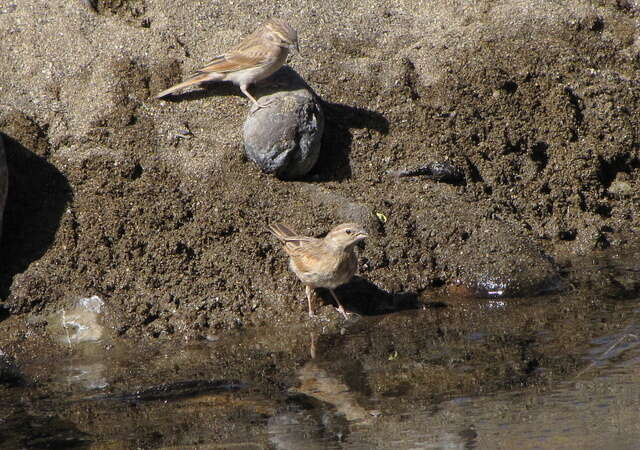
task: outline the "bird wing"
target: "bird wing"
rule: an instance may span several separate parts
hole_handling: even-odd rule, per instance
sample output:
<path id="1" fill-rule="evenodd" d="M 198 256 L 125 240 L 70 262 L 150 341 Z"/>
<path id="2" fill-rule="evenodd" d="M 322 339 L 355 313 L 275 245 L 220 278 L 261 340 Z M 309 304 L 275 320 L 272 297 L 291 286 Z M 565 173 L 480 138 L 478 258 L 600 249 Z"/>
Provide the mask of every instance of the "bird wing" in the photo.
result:
<path id="1" fill-rule="evenodd" d="M 197 71 L 195 75 L 214 72 L 221 73 L 228 73 L 251 68 L 258 67 L 268 64 L 274 60 L 276 56 L 272 47 L 268 45 L 262 45 L 255 41 L 243 46 L 244 42 L 241 45 L 227 53 L 217 56 L 205 66 Z"/>
<path id="2" fill-rule="evenodd" d="M 299 248 L 289 251 L 288 246 L 284 246 L 291 258 L 291 264 L 295 267 L 294 271 L 309 274 L 321 272 L 326 263 L 325 258 L 326 255 L 321 251 L 309 251 L 308 246 L 304 252 Z"/>
<path id="3" fill-rule="evenodd" d="M 270 224 L 266 227 L 283 243 L 286 253 L 292 257 L 309 258 L 309 260 L 314 259 L 313 255 L 320 255 L 326 251 L 323 240 L 311 237 L 303 236 L 299 235 L 286 225 L 279 223 Z"/>
<path id="4" fill-rule="evenodd" d="M 322 240 L 316 238 L 300 236 L 296 236 L 285 239 L 284 243 L 284 250 L 292 257 L 299 257 L 306 258 L 307 256 L 311 257 L 314 255 L 319 255 L 323 254 L 325 250 L 324 243 Z"/>

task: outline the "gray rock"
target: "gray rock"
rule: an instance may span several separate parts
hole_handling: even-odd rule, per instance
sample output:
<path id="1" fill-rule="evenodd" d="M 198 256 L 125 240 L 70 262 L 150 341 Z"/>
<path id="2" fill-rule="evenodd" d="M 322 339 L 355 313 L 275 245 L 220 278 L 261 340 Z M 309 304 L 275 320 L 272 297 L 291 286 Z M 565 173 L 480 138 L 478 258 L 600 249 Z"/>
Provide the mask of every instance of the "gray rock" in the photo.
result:
<path id="1" fill-rule="evenodd" d="M 2 235 L 2 229 L 3 217 L 4 209 L 6 201 L 8 189 L 8 170 L 3 140 L 0 133 L 0 239 Z"/>
<path id="2" fill-rule="evenodd" d="M 100 324 L 104 301 L 96 295 L 79 299 L 71 309 L 63 309 L 62 311 L 52 314 L 47 321 L 49 334 L 61 342 L 68 345 L 77 344 L 88 342 L 98 342 L 104 337 L 105 331 L 104 327 Z"/>
<path id="3" fill-rule="evenodd" d="M 266 107 L 251 111 L 244 125 L 244 146 L 247 157 L 258 165 L 264 172 L 273 174 L 281 179 L 294 179 L 303 177 L 311 170 L 318 160 L 324 126 L 324 116 L 314 94 L 292 70 L 288 69 L 266 82 L 271 89 L 279 88 L 280 90 L 262 95 L 258 95 L 260 104 L 269 103 Z M 260 89 L 255 89 L 260 94 Z"/>

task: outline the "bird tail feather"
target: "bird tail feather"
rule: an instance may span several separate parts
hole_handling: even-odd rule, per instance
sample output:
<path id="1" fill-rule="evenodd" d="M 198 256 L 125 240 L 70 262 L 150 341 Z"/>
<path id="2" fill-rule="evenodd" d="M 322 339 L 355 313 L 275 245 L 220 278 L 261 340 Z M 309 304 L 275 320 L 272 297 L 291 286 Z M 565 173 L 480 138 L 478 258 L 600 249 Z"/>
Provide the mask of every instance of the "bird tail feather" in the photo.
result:
<path id="1" fill-rule="evenodd" d="M 200 73 L 196 74 L 190 78 L 165 90 L 156 95 L 155 98 L 160 98 L 173 93 L 179 90 L 190 86 L 208 81 L 219 81 L 222 77 L 219 73 Z"/>
<path id="2" fill-rule="evenodd" d="M 280 240 L 284 242 L 288 240 L 297 236 L 297 234 L 286 225 L 279 223 L 274 224 L 269 224 L 268 229 Z"/>

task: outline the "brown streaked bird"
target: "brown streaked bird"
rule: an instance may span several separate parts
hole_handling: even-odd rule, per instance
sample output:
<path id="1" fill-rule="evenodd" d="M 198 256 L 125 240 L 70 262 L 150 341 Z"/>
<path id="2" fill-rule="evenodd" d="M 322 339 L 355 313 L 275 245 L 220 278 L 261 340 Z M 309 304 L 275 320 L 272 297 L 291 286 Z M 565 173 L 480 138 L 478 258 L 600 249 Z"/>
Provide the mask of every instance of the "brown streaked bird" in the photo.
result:
<path id="1" fill-rule="evenodd" d="M 272 18 L 243 40 L 239 45 L 227 52 L 216 57 L 207 65 L 199 70 L 188 79 L 157 94 L 155 98 L 160 98 L 184 88 L 205 82 L 222 81 L 230 81 L 239 86 L 243 94 L 253 102 L 256 108 L 261 108 L 269 103 L 261 105 L 247 90 L 249 85 L 268 77 L 278 70 L 286 61 L 290 49 L 295 47 L 298 51 L 298 39 L 297 32 L 282 19 Z"/>
<path id="2" fill-rule="evenodd" d="M 285 225 L 281 224 L 269 225 L 269 229 L 284 245 L 284 250 L 290 257 L 290 268 L 305 285 L 310 317 L 314 316 L 312 303 L 313 289 L 318 288 L 327 288 L 337 303 L 339 311 L 347 318 L 346 313 L 341 303 L 335 294 L 334 289 L 350 280 L 357 271 L 357 257 L 354 250 L 355 244 L 369 236 L 361 225 L 353 223 L 345 223 L 335 227 L 323 238 L 308 237 L 299 235 Z"/>

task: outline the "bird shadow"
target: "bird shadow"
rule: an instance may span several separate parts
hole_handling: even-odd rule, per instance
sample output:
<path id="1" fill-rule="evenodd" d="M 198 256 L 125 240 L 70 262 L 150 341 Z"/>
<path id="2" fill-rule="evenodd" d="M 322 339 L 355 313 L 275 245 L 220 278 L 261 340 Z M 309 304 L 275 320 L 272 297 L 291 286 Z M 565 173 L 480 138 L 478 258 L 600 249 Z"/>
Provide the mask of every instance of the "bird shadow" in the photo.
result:
<path id="1" fill-rule="evenodd" d="M 373 283 L 359 276 L 355 276 L 350 282 L 335 289 L 334 291 L 336 295 L 344 305 L 346 310 L 365 316 L 370 316 L 381 315 L 404 310 L 420 309 L 425 305 L 420 301 L 418 293 L 412 292 L 396 293 L 392 293 L 382 289 Z M 327 289 L 317 289 L 318 296 L 326 303 L 335 305 L 335 301 Z"/>
<path id="2" fill-rule="evenodd" d="M 352 174 L 349 155 L 353 139 L 352 129 L 363 129 L 374 130 L 385 135 L 389 132 L 389 123 L 382 113 L 375 111 L 343 104 L 327 102 L 320 97 L 299 73 L 289 66 L 285 65 L 268 78 L 250 86 L 249 90 L 256 99 L 281 92 L 288 92 L 304 89 L 309 91 L 316 98 L 324 113 L 325 124 L 319 160 L 311 171 L 306 177 L 308 181 L 338 181 L 350 178 Z M 228 82 L 211 82 L 202 84 L 203 89 L 165 96 L 162 100 L 174 102 L 200 100 L 204 98 L 233 95 L 245 98 L 238 87 Z M 247 99 L 248 108 L 251 112 L 252 104 Z"/>
<path id="3" fill-rule="evenodd" d="M 9 185 L 0 244 L 0 268 L 0 298 L 7 299 L 14 275 L 24 272 L 31 263 L 43 256 L 53 241 L 66 206 L 72 198 L 72 190 L 65 176 L 55 167 L 43 158 L 31 151 L 9 136 L 0 133 L 4 143 L 9 174 Z"/>
<path id="4" fill-rule="evenodd" d="M 256 85 L 256 93 L 260 96 L 272 95 L 278 92 L 293 91 L 303 89 L 308 90 L 315 97 L 323 112 L 325 124 L 320 154 L 318 161 L 310 173 L 305 177 L 309 181 L 337 181 L 350 178 L 352 174 L 349 157 L 353 136 L 350 130 L 354 128 L 374 130 L 386 135 L 389 130 L 389 121 L 379 112 L 337 103 L 328 102 L 322 99 L 306 81 L 295 70 L 288 66 L 284 66 L 268 79 Z"/>
<path id="5" fill-rule="evenodd" d="M 389 121 L 379 112 L 338 103 L 332 103 L 321 100 L 320 104 L 325 114 L 325 127 L 319 160 L 310 174 L 312 181 L 338 181 L 351 178 L 352 172 L 349 156 L 353 139 L 352 129 L 365 129 L 378 131 L 383 134 L 387 134 L 389 130 Z"/>

